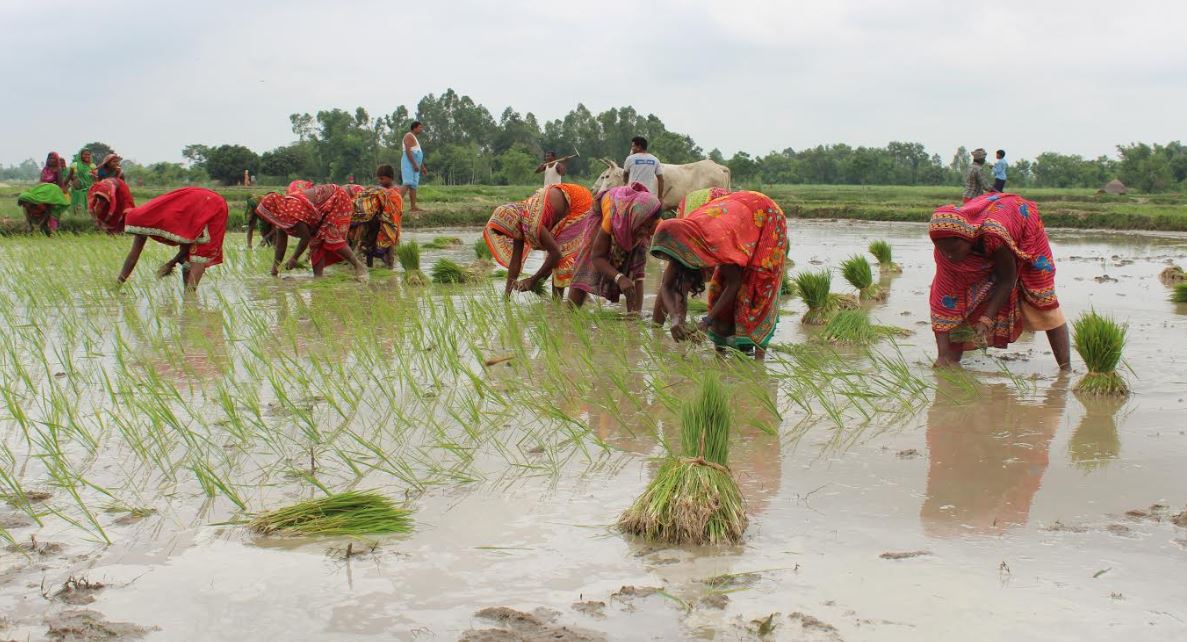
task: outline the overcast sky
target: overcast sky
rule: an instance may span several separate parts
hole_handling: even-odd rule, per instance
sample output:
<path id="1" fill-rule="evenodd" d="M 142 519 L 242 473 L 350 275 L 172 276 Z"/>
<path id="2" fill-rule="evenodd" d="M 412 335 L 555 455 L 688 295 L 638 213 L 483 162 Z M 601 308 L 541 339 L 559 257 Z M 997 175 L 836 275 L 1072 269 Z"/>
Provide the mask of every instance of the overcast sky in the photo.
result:
<path id="1" fill-rule="evenodd" d="M 610 2 L 433 1 L 429 2 L 258 0 L 184 2 L 113 0 L 76 7 L 30 0 L 0 0 L 0 53 L 8 71 L 0 111 L 0 164 L 43 158 L 50 149 L 70 154 L 87 141 L 102 140 L 136 162 L 179 161 L 184 144 L 239 143 L 261 151 L 292 141 L 289 113 L 364 106 L 374 117 L 451 87 L 484 105 L 497 117 L 507 105 L 545 120 L 562 116 L 580 102 L 594 111 L 625 105 L 659 116 L 670 129 L 691 135 L 703 148 L 756 153 L 842 142 L 857 146 L 916 140 L 948 160 L 957 146 L 1006 148 L 1012 158 L 1028 158 L 1048 150 L 1092 156 L 1115 153 L 1117 143 L 1187 139 L 1187 5 L 1181 1 L 944 0 L 829 0 L 801 1 L 693 0 Z"/>

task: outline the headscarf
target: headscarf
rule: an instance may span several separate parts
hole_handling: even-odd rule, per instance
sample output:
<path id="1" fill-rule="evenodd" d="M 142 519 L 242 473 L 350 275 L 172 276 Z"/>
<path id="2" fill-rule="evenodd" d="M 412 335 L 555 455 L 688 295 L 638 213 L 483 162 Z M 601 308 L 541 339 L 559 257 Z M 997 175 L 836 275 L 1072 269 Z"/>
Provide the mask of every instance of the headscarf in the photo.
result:
<path id="1" fill-rule="evenodd" d="M 45 166 L 40 175 L 40 183 L 60 183 L 61 179 L 61 166 L 60 157 L 58 153 L 52 151 L 48 154 Z"/>
<path id="2" fill-rule="evenodd" d="M 286 194 L 293 195 L 299 192 L 302 192 L 313 187 L 314 183 L 310 181 L 302 179 L 291 181 L 286 191 Z"/>
<path id="3" fill-rule="evenodd" d="M 125 212 L 135 206 L 131 192 L 125 181 L 115 178 L 107 178 L 93 183 L 87 195 L 88 209 L 100 230 L 113 234 L 122 233 L 125 225 Z"/>
<path id="4" fill-rule="evenodd" d="M 106 155 L 98 166 L 98 176 L 100 179 L 115 178 L 120 178 L 119 174 L 113 172 L 109 165 L 111 163 L 116 160 L 122 160 L 122 157 L 113 152 Z"/>
<path id="5" fill-rule="evenodd" d="M 645 239 L 637 232 L 650 224 L 659 213 L 661 206 L 659 199 L 648 191 L 641 183 L 635 182 L 628 186 L 619 187 L 604 191 L 594 198 L 594 206 L 601 216 L 610 216 L 610 233 L 616 245 L 626 251 L 632 250 L 642 241 L 650 241 L 649 237 Z M 609 196 L 610 213 L 601 211 L 605 196 Z"/>
<path id="6" fill-rule="evenodd" d="M 621 293 L 616 279 L 608 279 L 595 267 L 592 252 L 599 228 L 611 236 L 607 259 L 618 272 L 632 281 L 644 278 L 651 235 L 650 224 L 659 216 L 661 201 L 638 182 L 602 191 L 593 200 L 593 220 L 602 222 L 600 226 L 590 226 L 575 261 L 574 275 L 570 284 L 573 288 L 597 295 L 616 303 Z"/>

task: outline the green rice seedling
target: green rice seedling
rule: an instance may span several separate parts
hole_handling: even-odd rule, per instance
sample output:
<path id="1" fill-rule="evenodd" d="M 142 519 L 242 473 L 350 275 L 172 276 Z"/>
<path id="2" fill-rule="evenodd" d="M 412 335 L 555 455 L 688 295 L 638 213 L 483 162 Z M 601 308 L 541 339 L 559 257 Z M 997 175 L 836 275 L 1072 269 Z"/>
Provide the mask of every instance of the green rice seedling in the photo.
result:
<path id="1" fill-rule="evenodd" d="M 694 399 L 685 403 L 681 410 L 681 458 L 670 457 L 662 464 L 655 477 L 635 503 L 619 517 L 618 525 L 623 531 L 642 536 L 650 540 L 673 544 L 735 544 L 739 542 L 748 523 L 744 500 L 727 466 L 729 432 L 733 419 L 726 391 L 715 377 L 711 376 L 703 381 Z"/>
<path id="2" fill-rule="evenodd" d="M 787 298 L 794 297 L 798 291 L 795 280 L 790 271 L 793 267 L 793 263 L 789 258 L 780 287 L 780 295 Z"/>
<path id="3" fill-rule="evenodd" d="M 542 297 L 547 296 L 547 287 L 546 283 L 544 279 L 540 279 L 535 282 L 532 287 L 531 290 L 532 293 Z"/>
<path id="4" fill-rule="evenodd" d="M 878 284 L 874 283 L 873 272 L 867 259 L 861 255 L 854 255 L 842 263 L 841 267 L 842 275 L 858 292 L 859 301 L 879 301 L 885 298 Z"/>
<path id="5" fill-rule="evenodd" d="M 475 241 L 473 245 L 476 257 L 479 260 L 491 261 L 494 258 L 484 238 L 480 236 Z"/>
<path id="6" fill-rule="evenodd" d="M 443 284 L 461 284 L 469 281 L 469 276 L 465 268 L 452 260 L 441 258 L 433 266 L 430 271 L 434 283 Z"/>
<path id="7" fill-rule="evenodd" d="M 456 237 L 442 236 L 437 236 L 431 241 L 425 244 L 425 247 L 431 249 L 444 249 L 459 246 L 463 243 L 461 239 Z"/>
<path id="8" fill-rule="evenodd" d="M 1175 285 L 1171 297 L 1172 302 L 1177 303 L 1187 303 L 1187 283 L 1180 283 Z"/>
<path id="9" fill-rule="evenodd" d="M 1109 317 L 1100 315 L 1094 311 L 1090 311 L 1073 322 L 1073 345 L 1087 366 L 1089 371 L 1076 386 L 1077 391 L 1090 396 L 1102 396 L 1125 395 L 1129 392 L 1128 386 L 1116 370 L 1121 361 L 1122 351 L 1126 342 L 1127 328 Z"/>
<path id="10" fill-rule="evenodd" d="M 887 241 L 881 240 L 877 240 L 870 243 L 868 250 L 875 257 L 879 264 L 880 271 L 884 273 L 899 273 L 902 271 L 901 267 L 893 262 L 892 247 Z"/>
<path id="11" fill-rule="evenodd" d="M 709 306 L 706 299 L 701 298 L 686 298 L 687 306 L 687 310 L 688 314 L 706 314 L 709 310 Z"/>
<path id="12" fill-rule="evenodd" d="M 873 343 L 883 336 L 872 323 L 867 312 L 863 310 L 845 310 L 837 313 L 829 320 L 822 333 L 822 338 L 831 343 L 866 345 Z"/>
<path id="13" fill-rule="evenodd" d="M 801 298 L 809 308 L 802 318 L 803 324 L 816 325 L 821 325 L 825 323 L 830 315 L 835 310 L 836 302 L 830 295 L 831 283 L 831 273 L 827 270 L 821 270 L 810 272 L 801 272 L 796 275 L 795 282 Z"/>
<path id="14" fill-rule="evenodd" d="M 396 249 L 397 257 L 404 271 L 404 279 L 407 284 L 414 286 L 422 286 L 427 284 L 427 280 L 424 275 L 420 270 L 420 246 L 414 242 L 399 243 Z"/>
<path id="15" fill-rule="evenodd" d="M 375 491 L 349 491 L 298 503 L 291 506 L 258 515 L 247 524 L 251 530 L 264 535 L 351 537 L 406 533 L 412 530 L 411 511 L 398 507 L 389 499 Z"/>

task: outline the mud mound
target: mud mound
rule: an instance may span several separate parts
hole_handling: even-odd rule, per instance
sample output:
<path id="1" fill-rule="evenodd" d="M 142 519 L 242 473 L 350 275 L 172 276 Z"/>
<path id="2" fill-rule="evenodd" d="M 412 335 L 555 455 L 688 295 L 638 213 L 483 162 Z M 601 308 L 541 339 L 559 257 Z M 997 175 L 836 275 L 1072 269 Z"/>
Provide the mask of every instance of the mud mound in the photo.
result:
<path id="1" fill-rule="evenodd" d="M 548 612 L 527 613 L 504 607 L 492 607 L 477 611 L 476 617 L 492 621 L 503 627 L 468 631 L 459 639 L 463 642 L 603 642 L 608 639 L 598 633 L 554 624 L 555 616 Z"/>
<path id="2" fill-rule="evenodd" d="M 140 639 L 150 632 L 160 630 L 156 627 L 143 627 L 136 624 L 108 622 L 102 614 L 91 610 L 70 610 L 46 617 L 45 622 L 48 628 L 46 636 L 50 639 L 73 642 L 91 642 L 103 640 L 119 640 Z"/>

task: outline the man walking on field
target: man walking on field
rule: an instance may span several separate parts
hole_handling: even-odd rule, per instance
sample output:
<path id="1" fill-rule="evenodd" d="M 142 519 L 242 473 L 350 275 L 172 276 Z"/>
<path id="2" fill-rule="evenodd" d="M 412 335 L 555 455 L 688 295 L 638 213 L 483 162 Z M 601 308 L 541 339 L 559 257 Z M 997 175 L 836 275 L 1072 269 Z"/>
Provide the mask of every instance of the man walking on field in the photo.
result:
<path id="1" fill-rule="evenodd" d="M 993 191 L 1000 192 L 1004 192 L 1007 176 L 1007 163 L 1005 159 L 1005 151 L 1000 149 L 996 151 L 996 161 L 992 169 L 994 180 Z"/>
<path id="2" fill-rule="evenodd" d="M 646 138 L 640 136 L 632 139 L 631 154 L 624 160 L 623 167 L 625 184 L 629 185 L 635 182 L 640 183 L 646 187 L 648 191 L 662 201 L 664 184 L 662 166 L 658 158 L 648 152 L 648 142 Z"/>
<path id="3" fill-rule="evenodd" d="M 562 162 L 558 162 L 554 151 L 546 151 L 544 162 L 536 168 L 535 173 L 544 173 L 544 186 L 561 184 L 566 173 L 566 165 Z"/>
<path id="4" fill-rule="evenodd" d="M 421 121 L 414 121 L 403 138 L 403 153 L 401 157 L 401 167 L 402 183 L 400 190 L 401 196 L 410 196 L 410 212 L 418 212 L 423 211 L 417 205 L 417 191 L 422 173 L 426 170 L 423 161 L 423 152 L 417 136 L 424 130 Z"/>

